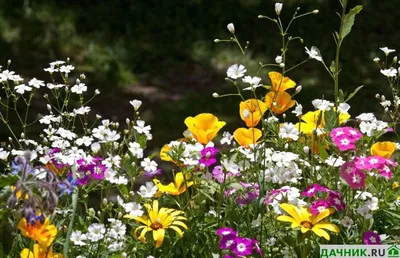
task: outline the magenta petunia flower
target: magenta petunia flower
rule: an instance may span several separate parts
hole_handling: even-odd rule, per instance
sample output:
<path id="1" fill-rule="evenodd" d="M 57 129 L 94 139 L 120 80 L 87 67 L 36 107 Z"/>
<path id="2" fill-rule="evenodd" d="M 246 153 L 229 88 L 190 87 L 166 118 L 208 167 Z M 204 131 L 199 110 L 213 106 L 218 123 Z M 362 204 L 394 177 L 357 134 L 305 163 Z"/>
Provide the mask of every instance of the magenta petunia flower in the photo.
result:
<path id="1" fill-rule="evenodd" d="M 355 141 L 350 138 L 351 137 L 346 136 L 342 136 L 337 138 L 334 140 L 335 145 L 338 147 L 340 151 L 354 150 L 355 148 Z"/>
<path id="2" fill-rule="evenodd" d="M 311 203 L 310 209 L 312 214 L 314 215 L 318 215 L 320 213 L 324 210 L 329 208 L 330 207 L 329 203 L 325 200 L 324 199 L 320 199 L 320 200 L 315 201 Z"/>
<path id="3" fill-rule="evenodd" d="M 217 230 L 216 234 L 223 237 L 226 236 L 230 235 L 237 236 L 237 232 L 233 229 L 228 227 L 223 227 L 225 228 L 221 228 Z"/>
<path id="4" fill-rule="evenodd" d="M 234 235 L 226 235 L 225 237 L 224 235 L 220 241 L 220 246 L 219 244 L 220 249 L 230 249 L 236 244 L 235 241 L 238 238 Z"/>
<path id="5" fill-rule="evenodd" d="M 345 209 L 346 205 L 343 200 L 339 194 L 333 191 L 332 192 L 332 193 L 329 193 L 327 201 L 330 206 L 335 208 L 339 212 Z"/>
<path id="6" fill-rule="evenodd" d="M 233 245 L 231 249 L 238 257 L 250 255 L 252 254 L 253 245 L 252 240 L 247 238 L 243 238 L 237 237 L 235 240 L 235 244 Z"/>
<path id="7" fill-rule="evenodd" d="M 252 243 L 254 247 L 256 252 L 260 254 L 262 256 L 263 256 L 262 251 L 259 245 L 259 243 L 256 239 L 252 239 Z"/>
<path id="8" fill-rule="evenodd" d="M 216 163 L 216 154 L 218 153 L 218 149 L 217 149 L 213 147 L 206 147 L 208 148 L 204 148 L 201 152 L 202 157 L 200 158 L 199 163 L 204 165 L 204 166 L 208 167 Z"/>
<path id="9" fill-rule="evenodd" d="M 340 176 L 347 181 L 347 180 L 351 178 L 351 177 L 355 172 L 355 170 L 357 170 L 355 163 L 347 161 L 340 167 Z"/>
<path id="10" fill-rule="evenodd" d="M 301 196 L 314 197 L 316 193 L 321 192 L 325 192 L 329 191 L 329 189 L 325 187 L 318 184 L 313 184 L 305 189 L 301 194 Z"/>
<path id="11" fill-rule="evenodd" d="M 356 169 L 351 175 L 349 178 L 345 178 L 346 181 L 352 189 L 361 189 L 365 187 L 365 181 L 366 177 L 365 173 L 358 169 Z"/>
<path id="12" fill-rule="evenodd" d="M 361 138 L 362 134 L 358 130 L 351 127 L 341 127 L 339 128 L 335 128 L 331 131 L 330 135 L 332 139 L 332 140 L 339 149 L 340 151 L 353 150 L 355 149 L 355 142 Z"/>
<path id="13" fill-rule="evenodd" d="M 381 244 L 381 242 L 379 234 L 375 233 L 371 231 L 366 231 L 364 234 L 363 238 L 364 244 L 369 245 L 376 245 Z"/>

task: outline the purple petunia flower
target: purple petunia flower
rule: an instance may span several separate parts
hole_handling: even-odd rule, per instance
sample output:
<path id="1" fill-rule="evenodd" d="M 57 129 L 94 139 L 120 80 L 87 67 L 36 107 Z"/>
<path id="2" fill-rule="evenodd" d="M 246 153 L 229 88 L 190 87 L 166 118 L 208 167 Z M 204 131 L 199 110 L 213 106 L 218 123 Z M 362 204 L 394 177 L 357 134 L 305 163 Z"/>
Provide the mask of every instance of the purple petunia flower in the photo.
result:
<path id="1" fill-rule="evenodd" d="M 364 233 L 363 240 L 364 244 L 369 245 L 376 245 L 381 244 L 381 242 L 379 234 L 376 233 L 371 231 L 367 231 Z"/>
<path id="2" fill-rule="evenodd" d="M 219 244 L 220 249 L 231 249 L 235 244 L 235 240 L 238 238 L 234 235 L 226 235 L 225 237 L 224 235 L 220 241 L 220 246 Z"/>
<path id="3" fill-rule="evenodd" d="M 330 206 L 328 202 L 326 200 L 322 199 L 312 202 L 312 203 L 310 207 L 311 212 L 313 215 L 317 215 L 318 214 L 324 210 L 329 208 Z"/>
<path id="4" fill-rule="evenodd" d="M 301 196 L 313 197 L 318 192 L 327 192 L 329 189 L 325 187 L 318 184 L 313 184 L 305 189 L 301 194 Z"/>
<path id="5" fill-rule="evenodd" d="M 223 237 L 225 236 L 232 235 L 237 236 L 237 232 L 233 229 L 228 227 L 223 227 L 225 228 L 221 228 L 217 230 L 216 234 Z"/>
<path id="6" fill-rule="evenodd" d="M 334 207 L 337 211 L 341 211 L 345 209 L 346 205 L 343 200 L 339 194 L 333 191 L 330 193 L 329 193 L 327 201 L 330 206 Z"/>
<path id="7" fill-rule="evenodd" d="M 213 147 L 206 147 L 208 148 L 204 148 L 201 152 L 202 157 L 201 158 L 199 161 L 199 164 L 203 164 L 206 167 L 208 167 L 216 163 L 216 157 L 215 157 L 219 150 Z"/>
<path id="8" fill-rule="evenodd" d="M 252 240 L 247 238 L 243 238 L 237 237 L 234 242 L 235 242 L 231 249 L 237 256 L 244 256 L 251 255 L 252 253 L 253 245 Z"/>

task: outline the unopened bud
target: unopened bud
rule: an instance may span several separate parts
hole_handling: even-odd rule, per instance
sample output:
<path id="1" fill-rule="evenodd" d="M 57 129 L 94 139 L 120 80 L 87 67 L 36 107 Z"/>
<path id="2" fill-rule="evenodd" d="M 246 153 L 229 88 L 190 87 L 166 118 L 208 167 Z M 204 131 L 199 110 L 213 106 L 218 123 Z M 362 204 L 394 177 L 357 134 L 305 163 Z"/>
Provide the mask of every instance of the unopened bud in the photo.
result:
<path id="1" fill-rule="evenodd" d="M 52 110 L 51 105 L 47 104 L 46 106 L 48 111 L 51 111 Z"/>
<path id="2" fill-rule="evenodd" d="M 386 99 L 384 95 L 381 96 L 381 101 L 385 101 Z"/>
<path id="3" fill-rule="evenodd" d="M 381 97 L 379 96 L 381 95 L 377 94 L 374 96 L 378 99 Z"/>
<path id="4" fill-rule="evenodd" d="M 10 64 L 11 66 L 11 62 L 10 58 L 7 62 L 8 67 Z"/>
<path id="5" fill-rule="evenodd" d="M 398 59 L 398 57 L 396 55 L 393 59 L 393 63 L 397 63 Z"/>
<path id="6" fill-rule="evenodd" d="M 295 92 L 297 94 L 302 90 L 302 86 L 300 85 L 296 87 Z"/>
<path id="7" fill-rule="evenodd" d="M 96 94 L 94 95 L 96 95 L 100 94 L 100 90 L 98 89 L 96 89 L 94 93 Z"/>
<path id="8" fill-rule="evenodd" d="M 305 153 L 309 153 L 310 149 L 308 146 L 304 146 L 303 149 L 303 150 Z"/>
<path id="9" fill-rule="evenodd" d="M 215 98 L 218 98 L 219 96 L 219 94 L 215 92 L 211 95 Z"/>
<path id="10" fill-rule="evenodd" d="M 314 14 L 318 14 L 319 12 L 319 10 L 315 9 L 317 10 L 313 10 L 312 13 Z"/>
<path id="11" fill-rule="evenodd" d="M 286 119 L 286 114 L 284 114 L 286 113 L 282 114 L 282 118 L 285 119 Z"/>
<path id="12" fill-rule="evenodd" d="M 219 43 L 221 41 L 218 39 L 214 39 L 215 44 L 216 43 Z"/>
<path id="13" fill-rule="evenodd" d="M 96 113 L 96 118 L 97 120 L 101 119 L 101 115 L 97 114 Z"/>
<path id="14" fill-rule="evenodd" d="M 107 206 L 108 202 L 109 201 L 105 198 L 103 198 L 102 203 L 104 206 Z"/>
<path id="15" fill-rule="evenodd" d="M 76 79 L 76 84 L 79 84 L 80 82 L 80 80 L 78 79 Z"/>
<path id="16" fill-rule="evenodd" d="M 280 63 L 279 65 L 281 68 L 285 67 L 285 64 L 284 63 Z"/>
<path id="17" fill-rule="evenodd" d="M 288 143 L 287 143 L 284 145 L 284 149 L 288 149 L 289 147 Z"/>
<path id="18" fill-rule="evenodd" d="M 20 138 L 23 139 L 25 138 L 25 134 L 23 133 L 21 133 Z"/>
<path id="19" fill-rule="evenodd" d="M 280 15 L 283 5 L 282 3 L 275 3 L 275 11 L 277 15 Z"/>
<path id="20" fill-rule="evenodd" d="M 124 251 L 121 255 L 121 258 L 127 258 L 127 255 Z"/>
<path id="21" fill-rule="evenodd" d="M 235 34 L 235 28 L 233 23 L 229 23 L 227 26 L 228 30 L 233 34 Z"/>
<path id="22" fill-rule="evenodd" d="M 117 217 L 119 219 L 121 219 L 123 215 L 122 212 L 118 212 Z"/>
<path id="23" fill-rule="evenodd" d="M 67 56 L 66 62 L 69 63 L 70 62 L 70 58 L 68 57 Z"/>
<path id="24" fill-rule="evenodd" d="M 383 110 L 386 112 L 390 111 L 389 110 L 389 108 L 387 107 Z"/>
<path id="25" fill-rule="evenodd" d="M 11 142 L 13 142 L 13 139 L 10 137 L 8 137 L 8 141 Z"/>
<path id="26" fill-rule="evenodd" d="M 127 117 L 125 121 L 128 126 L 130 123 L 130 119 L 128 118 Z"/>

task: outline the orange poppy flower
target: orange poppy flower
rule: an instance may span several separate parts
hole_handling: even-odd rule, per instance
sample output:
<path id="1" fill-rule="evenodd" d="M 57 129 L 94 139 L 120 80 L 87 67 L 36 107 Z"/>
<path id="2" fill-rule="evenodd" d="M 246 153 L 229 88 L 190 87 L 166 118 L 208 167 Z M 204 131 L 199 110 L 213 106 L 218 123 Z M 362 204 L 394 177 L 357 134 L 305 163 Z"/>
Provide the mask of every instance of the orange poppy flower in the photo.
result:
<path id="1" fill-rule="evenodd" d="M 266 110 L 267 110 L 267 106 L 261 101 L 257 99 L 247 99 L 249 100 L 243 101 L 239 104 L 240 110 L 240 115 L 241 119 L 245 122 L 248 127 L 254 127 L 258 124 Z"/>
<path id="2" fill-rule="evenodd" d="M 291 95 L 286 92 L 282 91 L 283 92 L 275 92 L 271 91 L 266 95 L 265 100 L 266 106 L 271 109 L 273 113 L 277 114 L 281 114 L 285 112 L 287 110 L 295 105 L 295 101 L 291 99 Z"/>

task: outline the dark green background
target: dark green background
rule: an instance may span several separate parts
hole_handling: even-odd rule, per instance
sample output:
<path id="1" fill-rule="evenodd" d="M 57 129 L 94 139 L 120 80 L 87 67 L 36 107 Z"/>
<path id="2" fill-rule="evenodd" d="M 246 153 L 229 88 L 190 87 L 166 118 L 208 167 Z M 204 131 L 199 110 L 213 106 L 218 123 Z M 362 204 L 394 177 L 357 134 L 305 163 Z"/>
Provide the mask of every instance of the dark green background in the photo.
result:
<path id="1" fill-rule="evenodd" d="M 4 67 L 8 59 L 12 60 L 12 69 L 26 78 L 34 77 L 47 81 L 50 76 L 43 71 L 48 62 L 69 57 L 79 73 L 87 74 L 89 89 L 99 88 L 102 93 L 92 104 L 93 111 L 124 123 L 125 118 L 133 115 L 128 101 L 135 98 L 143 100 L 142 117 L 152 125 L 154 136 L 151 146 L 158 147 L 171 140 L 180 137 L 185 128 L 183 121 L 187 116 L 210 111 L 228 122 L 226 129 L 233 130 L 242 124 L 239 120 L 238 107 L 239 99 L 234 97 L 219 99 L 211 98 L 212 92 L 227 93 L 236 90 L 224 80 L 226 68 L 235 63 L 242 63 L 254 74 L 260 62 L 271 63 L 280 52 L 280 37 L 275 24 L 256 18 L 260 14 L 274 16 L 274 1 L 258 0 L 180 0 L 96 1 L 27 1 L 1 0 L 0 5 L 0 63 Z M 399 17 L 400 1 L 368 0 L 349 0 L 349 8 L 361 3 L 365 7 L 357 17 L 352 33 L 345 39 L 341 60 L 340 88 L 348 92 L 362 84 L 366 87 L 350 102 L 352 114 L 376 110 L 378 101 L 374 99 L 375 94 L 388 92 L 387 84 L 372 59 L 377 55 L 384 59 L 379 47 L 386 46 L 397 49 L 400 42 L 397 21 Z M 285 0 L 281 17 L 287 24 L 298 5 L 303 12 L 319 9 L 319 14 L 307 16 L 293 24 L 289 35 L 303 37 L 304 45 L 297 41 L 289 46 L 287 68 L 307 58 L 303 47 L 318 46 L 328 65 L 334 57 L 335 48 L 331 32 L 338 29 L 340 21 L 336 13 L 340 11 L 339 0 Z M 318 98 L 332 99 L 333 83 L 322 66 L 317 61 L 312 60 L 289 74 L 292 79 L 303 86 L 304 91 L 295 97 L 306 109 L 311 109 L 311 99 Z M 224 39 L 231 37 L 225 26 L 232 21 L 235 25 L 238 37 L 243 42 L 250 41 L 248 53 L 243 58 L 235 44 L 216 44 L 212 41 L 216 38 Z M 45 102 L 36 102 L 32 113 L 45 112 Z M 262 71 L 263 82 L 268 83 L 267 70 Z M 2 124 L 0 132 L 3 139 L 8 134 Z"/>

